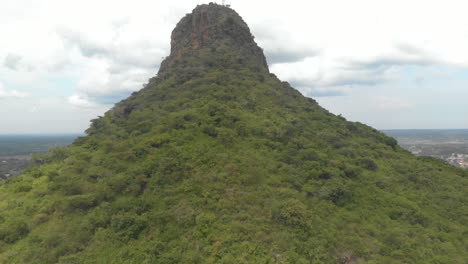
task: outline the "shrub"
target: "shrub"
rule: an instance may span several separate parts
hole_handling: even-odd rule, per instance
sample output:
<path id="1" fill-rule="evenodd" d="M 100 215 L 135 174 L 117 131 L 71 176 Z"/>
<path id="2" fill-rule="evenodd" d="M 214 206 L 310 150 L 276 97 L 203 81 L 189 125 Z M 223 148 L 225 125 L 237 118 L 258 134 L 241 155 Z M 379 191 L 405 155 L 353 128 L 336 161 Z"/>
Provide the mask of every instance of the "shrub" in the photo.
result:
<path id="1" fill-rule="evenodd" d="M 39 213 L 33 216 L 32 223 L 35 225 L 39 225 L 43 223 L 45 223 L 49 221 L 49 215 L 45 213 Z"/>
<path id="2" fill-rule="evenodd" d="M 358 165 L 359 165 L 364 168 L 368 170 L 374 171 L 377 170 L 377 164 L 372 160 L 367 158 L 363 158 L 358 161 Z"/>
<path id="3" fill-rule="evenodd" d="M 136 239 L 141 232 L 146 228 L 147 223 L 141 217 L 131 213 L 120 214 L 114 215 L 111 219 L 111 229 L 125 239 Z"/>
<path id="4" fill-rule="evenodd" d="M 9 243 L 13 243 L 20 239 L 24 237 L 29 233 L 29 229 L 28 225 L 24 222 L 20 221 L 14 221 L 16 222 L 3 223 L 0 227 L 0 240 L 2 240 L 5 242 Z"/>
<path id="5" fill-rule="evenodd" d="M 310 218 L 309 214 L 310 212 L 304 204 L 300 201 L 296 199 L 289 199 L 279 205 L 273 212 L 272 216 L 274 220 L 280 223 L 291 226 L 296 227 L 307 228 L 310 224 Z"/>

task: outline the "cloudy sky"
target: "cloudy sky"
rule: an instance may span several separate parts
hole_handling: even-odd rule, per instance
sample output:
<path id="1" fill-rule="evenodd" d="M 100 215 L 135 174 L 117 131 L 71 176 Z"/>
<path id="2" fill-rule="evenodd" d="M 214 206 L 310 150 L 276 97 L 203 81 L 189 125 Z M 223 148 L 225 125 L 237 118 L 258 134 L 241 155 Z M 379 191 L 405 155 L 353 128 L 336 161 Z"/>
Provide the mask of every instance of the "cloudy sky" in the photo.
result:
<path id="1" fill-rule="evenodd" d="M 315 99 L 324 107 L 353 121 L 359 121 L 380 129 L 403 128 L 468 128 L 468 14 L 468 5 L 465 0 L 391 0 L 347 0 L 269 1 L 227 0 L 249 25 L 260 46 L 264 48 L 271 71 L 306 95 Z M 102 114 L 114 104 L 134 91 L 141 89 L 144 83 L 157 72 L 160 62 L 169 52 L 170 33 L 179 19 L 203 1 L 173 0 L 169 1 L 143 0 L 122 1 L 116 0 L 1 0 L 0 5 L 0 129 L 0 134 L 25 133 L 75 133 L 87 129 L 90 119 Z"/>

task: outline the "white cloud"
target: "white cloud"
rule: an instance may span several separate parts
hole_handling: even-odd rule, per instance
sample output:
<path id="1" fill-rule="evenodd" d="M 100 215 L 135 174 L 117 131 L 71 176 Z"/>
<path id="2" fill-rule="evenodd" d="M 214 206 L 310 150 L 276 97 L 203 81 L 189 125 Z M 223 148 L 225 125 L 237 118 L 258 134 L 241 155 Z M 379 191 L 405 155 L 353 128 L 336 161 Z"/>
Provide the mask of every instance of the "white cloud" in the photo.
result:
<path id="1" fill-rule="evenodd" d="M 269 64 L 288 63 L 300 62 L 308 58 L 318 56 L 320 52 L 319 48 L 315 47 L 313 42 L 307 42 L 299 40 L 297 36 L 296 37 L 292 35 L 276 21 L 272 20 L 273 21 L 263 21 L 259 24 L 252 26 L 256 29 L 256 34 L 255 36 L 259 45 L 263 48 Z"/>
<path id="2" fill-rule="evenodd" d="M 81 108 L 92 108 L 96 106 L 86 98 L 76 94 L 72 95 L 67 98 L 69 103 L 74 106 Z"/>
<path id="3" fill-rule="evenodd" d="M 121 99 L 133 91 L 140 89 L 145 82 L 156 73 L 160 62 L 169 52 L 170 32 L 175 23 L 187 10 L 172 8 L 178 4 L 156 3 L 155 1 L 143 0 L 132 3 L 120 1 L 103 1 L 98 3 L 88 0 L 77 2 L 67 2 L 51 0 L 32 3 L 28 0 L 18 0 L 16 4 L 9 4 L 0 3 L 0 17 L 8 22 L 0 24 L 0 34 L 9 36 L 8 41 L 0 42 L 0 80 L 20 86 L 29 86 L 33 89 L 35 83 L 41 80 L 55 78 L 66 78 L 73 79 L 74 87 L 64 87 L 64 89 L 73 89 L 72 94 L 96 103 L 108 105 Z M 28 15 L 9 16 L 9 13 L 23 13 Z M 86 13 L 86 19 L 82 18 Z"/>
<path id="4" fill-rule="evenodd" d="M 0 99 L 7 98 L 24 98 L 30 96 L 28 93 L 23 92 L 15 90 L 9 90 L 5 89 L 3 85 L 0 82 Z"/>
<path id="5" fill-rule="evenodd" d="M 114 64 L 107 59 L 101 58 L 93 58 L 88 63 L 81 71 L 82 76 L 77 85 L 75 91 L 79 96 L 95 103 L 107 104 L 115 102 L 127 96 L 133 91 L 140 89 L 145 81 L 151 76 L 155 74 L 154 70 L 135 67 L 127 67 L 118 64 Z"/>
<path id="6" fill-rule="evenodd" d="M 1 119 L 0 134 L 8 134 L 48 133 L 72 133 L 83 132 L 85 128 L 89 127 L 89 121 L 99 115 L 102 115 L 106 109 L 105 107 L 85 108 L 78 108 L 67 103 L 65 98 L 39 98 L 29 97 L 21 100 L 13 100 L 5 99 L 0 104 L 0 113 L 9 113 L 1 115 Z"/>
<path id="7" fill-rule="evenodd" d="M 389 77 L 396 68 L 411 65 L 425 66 L 430 65 L 455 65 L 459 67 L 468 67 L 468 51 L 462 47 L 468 45 L 465 33 L 468 27 L 468 18 L 460 11 L 468 7 L 465 1 L 393 1 L 389 2 L 360 0 L 354 1 L 292 1 L 285 5 L 281 2 L 268 4 L 268 11 L 276 15 L 282 28 L 287 28 L 290 36 L 299 36 L 302 43 L 311 43 L 320 50 L 314 66 L 306 62 L 298 64 L 272 65 L 272 70 L 284 79 L 294 81 L 301 79 L 304 91 L 319 89 L 326 90 L 328 86 L 332 95 L 336 89 L 334 83 L 339 82 L 346 86 L 373 85 L 389 81 Z M 294 47 L 289 40 L 275 43 L 284 47 Z M 263 20 L 261 16 L 253 17 L 254 11 L 249 11 L 246 7 L 245 11 L 251 13 L 253 22 Z M 276 29 L 276 25 L 270 23 L 270 28 Z M 264 30 L 260 27 L 252 30 Z"/>
<path id="8" fill-rule="evenodd" d="M 4 66 L 13 70 L 18 70 L 20 65 L 21 59 L 22 59 L 20 55 L 14 54 L 9 54 L 5 57 L 4 62 Z"/>

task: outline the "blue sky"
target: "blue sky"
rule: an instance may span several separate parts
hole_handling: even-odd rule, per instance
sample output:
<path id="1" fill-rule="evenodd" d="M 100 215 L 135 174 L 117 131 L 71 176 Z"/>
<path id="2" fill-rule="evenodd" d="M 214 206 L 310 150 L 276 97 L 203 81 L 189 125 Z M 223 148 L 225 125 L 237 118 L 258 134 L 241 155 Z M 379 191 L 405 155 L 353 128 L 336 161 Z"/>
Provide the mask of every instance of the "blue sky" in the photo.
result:
<path id="1" fill-rule="evenodd" d="M 468 48 L 468 3 L 460 0 L 438 1 L 434 0 L 392 1 L 366 0 L 344 1 L 337 0 L 321 1 L 306 1 L 292 0 L 287 2 L 232 0 L 231 5 L 248 23 L 257 42 L 264 50 L 272 72 L 335 114 L 341 114 L 349 120 L 362 122 L 379 129 L 429 129 L 468 128 Z M 0 106 L 0 134 L 25 133 L 80 133 L 88 127 L 90 119 L 102 114 L 114 104 L 134 91 L 139 90 L 148 79 L 156 74 L 162 58 L 170 53 L 170 33 L 180 18 L 204 1 L 175 0 L 171 1 L 136 0 L 132 1 L 113 1 L 7 0 L 0 3 Z"/>

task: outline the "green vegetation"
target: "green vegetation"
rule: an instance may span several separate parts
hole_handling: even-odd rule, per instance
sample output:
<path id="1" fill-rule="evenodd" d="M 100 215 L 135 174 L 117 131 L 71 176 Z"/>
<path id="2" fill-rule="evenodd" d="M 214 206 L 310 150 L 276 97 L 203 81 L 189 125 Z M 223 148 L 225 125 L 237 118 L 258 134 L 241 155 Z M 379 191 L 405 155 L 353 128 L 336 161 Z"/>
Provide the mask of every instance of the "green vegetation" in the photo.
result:
<path id="1" fill-rule="evenodd" d="M 35 157 L 36 164 L 22 175 L 2 182 L 0 188 L 0 262 L 7 263 L 332 263 L 354 259 L 362 263 L 464 263 L 467 258 L 467 191 L 468 171 L 459 170 L 434 159 L 418 158 L 399 147 L 394 140 L 363 124 L 349 122 L 328 112 L 268 72 L 267 68 L 242 55 L 227 42 L 226 46 L 207 45 L 195 50 L 188 50 L 165 73 L 152 79 L 144 89 L 119 103 L 102 117 L 94 120 L 85 137 L 79 138 L 69 147 L 55 149 L 44 155 Z"/>

